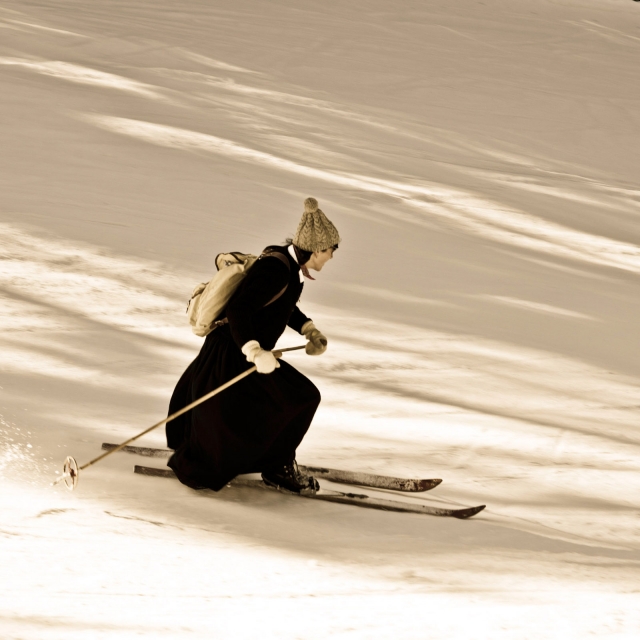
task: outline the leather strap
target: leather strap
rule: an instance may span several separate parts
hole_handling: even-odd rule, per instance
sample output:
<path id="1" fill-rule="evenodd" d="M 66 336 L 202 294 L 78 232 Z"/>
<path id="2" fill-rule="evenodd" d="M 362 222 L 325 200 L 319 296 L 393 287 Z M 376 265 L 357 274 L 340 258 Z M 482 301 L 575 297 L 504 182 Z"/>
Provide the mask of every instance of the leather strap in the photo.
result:
<path id="1" fill-rule="evenodd" d="M 288 270 L 290 271 L 290 267 L 289 260 L 281 253 L 277 251 L 273 250 L 269 250 L 262 253 L 259 259 L 266 257 L 273 257 L 277 258 L 286 265 Z M 288 287 L 288 282 L 282 290 L 266 303 L 264 306 L 268 306 L 274 302 L 278 299 L 284 294 Z"/>

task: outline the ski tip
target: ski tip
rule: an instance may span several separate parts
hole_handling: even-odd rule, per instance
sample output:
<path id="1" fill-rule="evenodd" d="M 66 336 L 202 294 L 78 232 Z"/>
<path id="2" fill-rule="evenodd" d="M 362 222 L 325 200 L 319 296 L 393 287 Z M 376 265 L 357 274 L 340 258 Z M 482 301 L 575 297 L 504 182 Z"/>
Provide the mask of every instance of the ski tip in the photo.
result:
<path id="1" fill-rule="evenodd" d="M 472 507 L 464 509 L 459 509 L 455 511 L 452 515 L 456 518 L 461 519 L 466 519 L 471 517 L 477 514 L 486 508 L 486 505 L 479 505 L 481 506 Z"/>
<path id="2" fill-rule="evenodd" d="M 421 492 L 430 490 L 436 487 L 442 483 L 442 479 L 424 479 L 415 481 L 416 487 L 415 492 Z"/>

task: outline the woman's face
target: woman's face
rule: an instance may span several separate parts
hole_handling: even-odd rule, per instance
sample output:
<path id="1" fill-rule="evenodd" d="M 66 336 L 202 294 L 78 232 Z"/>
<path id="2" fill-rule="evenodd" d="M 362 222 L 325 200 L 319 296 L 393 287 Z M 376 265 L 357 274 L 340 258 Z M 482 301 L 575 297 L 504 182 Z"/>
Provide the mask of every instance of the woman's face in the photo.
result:
<path id="1" fill-rule="evenodd" d="M 323 267 L 333 256 L 334 250 L 332 247 L 323 251 L 314 252 L 311 257 L 306 264 L 307 268 L 316 271 L 321 271 Z"/>

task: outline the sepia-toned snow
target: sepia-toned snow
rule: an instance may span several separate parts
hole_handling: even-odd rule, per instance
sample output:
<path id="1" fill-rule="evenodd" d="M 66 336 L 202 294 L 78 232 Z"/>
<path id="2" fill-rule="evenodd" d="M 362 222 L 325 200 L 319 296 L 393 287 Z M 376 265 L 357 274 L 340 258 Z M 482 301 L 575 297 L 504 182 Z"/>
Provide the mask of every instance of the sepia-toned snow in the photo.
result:
<path id="1" fill-rule="evenodd" d="M 2 640 L 166 639 L 532 639 L 638 638 L 640 626 L 640 4 L 629 0 L 352 0 L 182 0 L 1 0 L 0 9 L 0 634 Z M 436 490 L 403 499 L 439 507 L 488 506 L 469 521 L 371 510 L 246 488 L 196 492 L 174 480 L 133 475 L 133 464 L 163 466 L 165 461 L 116 453 L 82 472 L 75 492 L 54 485 L 67 455 L 83 464 L 100 455 L 102 442 L 122 442 L 165 417 L 173 388 L 203 341 L 191 333 L 184 309 L 194 286 L 212 277 L 218 252 L 255 252 L 293 236 L 307 196 L 314 196 L 343 239 L 332 261 L 306 285 L 299 306 L 329 340 L 327 353 L 313 358 L 298 350 L 284 357 L 319 386 L 323 402 L 297 454 L 299 463 L 412 478 L 443 478 Z M 135 444 L 165 447 L 162 427 Z M 288 329 L 280 345 L 296 346 L 305 340 Z"/>

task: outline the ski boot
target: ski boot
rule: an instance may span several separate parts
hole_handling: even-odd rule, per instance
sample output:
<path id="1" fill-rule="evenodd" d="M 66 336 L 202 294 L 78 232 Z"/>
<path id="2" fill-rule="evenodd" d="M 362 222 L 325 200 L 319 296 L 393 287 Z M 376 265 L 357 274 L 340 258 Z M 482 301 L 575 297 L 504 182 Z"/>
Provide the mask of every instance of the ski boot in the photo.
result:
<path id="1" fill-rule="evenodd" d="M 266 471 L 262 473 L 262 479 L 267 486 L 280 490 L 284 490 L 301 495 L 314 495 L 319 489 L 319 484 L 315 478 L 301 474 L 295 459 L 279 468 L 275 470 Z"/>

